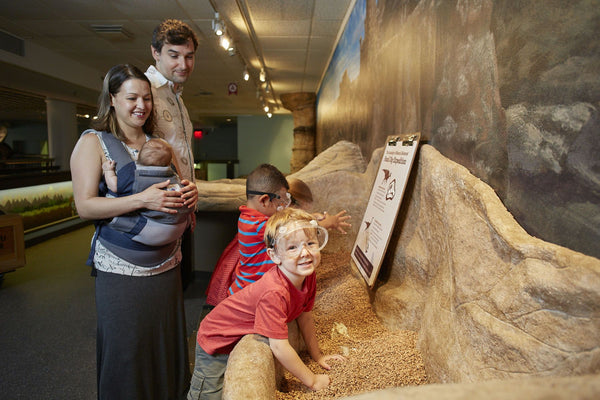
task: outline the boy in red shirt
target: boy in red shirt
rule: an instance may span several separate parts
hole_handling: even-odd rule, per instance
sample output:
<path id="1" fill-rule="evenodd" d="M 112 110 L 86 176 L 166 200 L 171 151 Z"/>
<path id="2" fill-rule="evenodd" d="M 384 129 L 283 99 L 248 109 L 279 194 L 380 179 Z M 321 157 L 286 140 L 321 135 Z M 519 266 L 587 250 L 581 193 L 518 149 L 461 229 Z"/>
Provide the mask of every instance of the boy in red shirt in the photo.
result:
<path id="1" fill-rule="evenodd" d="M 245 286 L 260 275 L 264 268 L 271 268 L 273 264 L 264 251 L 264 245 L 262 238 L 264 231 L 264 225 L 260 225 L 274 212 L 275 207 L 283 206 L 283 202 L 268 193 L 264 193 L 259 196 L 249 194 L 246 206 L 239 207 L 243 217 L 238 222 L 238 230 L 242 231 L 250 226 L 250 234 L 246 233 L 241 240 L 245 243 L 256 243 L 249 252 L 249 246 L 244 250 L 245 258 L 240 253 L 239 234 L 232 240 L 223 252 L 216 265 L 207 288 L 206 307 L 211 309 L 229 295 Z M 287 178 L 290 206 L 309 211 L 312 205 L 312 192 L 306 183 L 296 178 Z M 254 192 L 253 188 L 266 185 L 283 185 L 282 174 L 274 167 L 263 164 L 253 171 L 248 178 L 247 187 L 250 192 Z M 319 225 L 328 230 L 333 228 L 343 234 L 347 234 L 345 230 L 352 226 L 347 222 L 351 215 L 345 215 L 346 211 L 344 210 L 332 215 L 325 212 L 322 214 L 312 213 Z M 257 226 L 262 226 L 262 229 L 254 229 L 255 234 L 252 234 L 252 225 L 248 225 L 247 221 L 251 221 Z M 258 270 L 258 274 L 247 275 L 251 269 Z M 266 263 L 260 266 L 260 262 Z"/>
<path id="2" fill-rule="evenodd" d="M 344 360 L 341 355 L 322 355 L 316 336 L 312 309 L 314 304 L 316 289 L 315 269 L 320 263 L 320 250 L 325 246 L 328 237 L 327 230 L 319 226 L 310 214 L 298 209 L 288 208 L 273 215 L 266 224 L 264 239 L 269 256 L 277 266 L 267 271 L 261 279 L 222 301 L 201 321 L 197 336 L 195 366 L 188 399 L 221 399 L 223 380 L 229 354 L 245 334 L 258 334 L 266 337 L 274 355 L 284 367 L 304 384 L 315 391 L 329 386 L 330 380 L 327 374 L 314 374 L 302 361 L 289 342 L 287 324 L 296 318 L 311 357 L 322 367 L 329 371 L 329 359 Z"/>

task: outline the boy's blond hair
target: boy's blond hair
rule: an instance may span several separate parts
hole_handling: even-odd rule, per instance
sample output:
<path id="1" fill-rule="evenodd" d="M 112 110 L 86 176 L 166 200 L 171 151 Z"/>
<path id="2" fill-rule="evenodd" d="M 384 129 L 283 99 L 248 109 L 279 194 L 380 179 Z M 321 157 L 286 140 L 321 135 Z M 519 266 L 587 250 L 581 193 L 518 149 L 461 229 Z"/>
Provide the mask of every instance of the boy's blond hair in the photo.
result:
<path id="1" fill-rule="evenodd" d="M 273 214 L 268 220 L 265 227 L 264 240 L 267 248 L 273 248 L 278 237 L 278 233 L 280 228 L 294 222 L 304 221 L 309 222 L 315 218 L 309 213 L 301 209 L 293 208 L 287 208 Z"/>

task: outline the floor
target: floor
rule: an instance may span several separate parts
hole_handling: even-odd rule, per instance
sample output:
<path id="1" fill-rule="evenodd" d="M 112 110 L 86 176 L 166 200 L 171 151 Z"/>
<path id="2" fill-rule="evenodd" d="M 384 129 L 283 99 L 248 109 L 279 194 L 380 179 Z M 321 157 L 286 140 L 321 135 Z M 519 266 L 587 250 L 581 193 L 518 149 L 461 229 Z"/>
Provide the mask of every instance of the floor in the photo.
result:
<path id="1" fill-rule="evenodd" d="M 0 375 L 0 399 L 70 399 L 83 400 L 96 398 L 95 345 L 96 322 L 94 296 L 94 281 L 85 263 L 93 230 L 91 225 L 34 245 L 26 249 L 26 266 L 5 274 L 0 292 L 0 357 L 2 368 Z M 204 293 L 208 279 L 208 274 L 197 275 L 184 291 L 187 324 L 191 352 L 193 352 L 193 339 L 204 302 Z"/>

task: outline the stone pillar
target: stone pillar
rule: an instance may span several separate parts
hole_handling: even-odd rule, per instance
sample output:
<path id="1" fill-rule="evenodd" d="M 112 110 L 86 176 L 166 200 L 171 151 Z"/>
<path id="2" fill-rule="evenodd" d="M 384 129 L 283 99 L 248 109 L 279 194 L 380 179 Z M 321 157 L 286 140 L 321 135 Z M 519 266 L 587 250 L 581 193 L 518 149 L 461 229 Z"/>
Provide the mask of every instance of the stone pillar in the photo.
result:
<path id="1" fill-rule="evenodd" d="M 54 158 L 54 165 L 59 166 L 61 171 L 68 171 L 70 168 L 70 156 L 78 137 L 77 126 L 76 105 L 73 103 L 55 99 L 47 98 L 46 101 L 49 157 Z"/>
<path id="2" fill-rule="evenodd" d="M 315 143 L 316 131 L 316 111 L 315 106 L 316 98 L 316 94 L 312 92 L 300 92 L 296 93 L 287 93 L 280 96 L 283 106 L 292 112 L 294 123 L 294 138 L 291 161 L 291 173 L 297 172 L 310 162 L 315 157 L 316 149 Z"/>

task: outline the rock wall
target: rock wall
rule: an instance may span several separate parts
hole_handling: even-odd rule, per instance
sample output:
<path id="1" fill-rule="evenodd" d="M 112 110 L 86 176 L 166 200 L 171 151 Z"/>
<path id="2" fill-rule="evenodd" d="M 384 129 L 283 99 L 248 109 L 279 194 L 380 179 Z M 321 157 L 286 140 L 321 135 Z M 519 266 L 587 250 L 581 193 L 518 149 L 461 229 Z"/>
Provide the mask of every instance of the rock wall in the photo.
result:
<path id="1" fill-rule="evenodd" d="M 575 399 L 584 400 L 597 399 L 600 395 L 600 376 L 588 375 L 587 376 L 569 377 L 558 378 L 550 380 L 545 378 L 526 378 L 508 381 L 504 380 L 496 380 L 479 383 L 463 384 L 436 384 L 424 386 L 393 388 L 344 398 L 348 400 L 454 400 L 474 399 L 507 400 L 523 399 L 532 400 L 571 400 Z"/>
<path id="2" fill-rule="evenodd" d="M 414 184 L 403 218 L 399 219 L 395 230 L 396 236 L 389 250 L 394 254 L 383 274 L 385 279 L 375 290 L 373 303 L 377 313 L 388 326 L 419 331 L 419 348 L 423 355 L 428 375 L 433 382 L 466 382 L 525 376 L 566 376 L 600 372 L 600 260 L 529 236 L 507 211 L 492 189 L 461 166 L 445 158 L 431 146 L 421 146 Z"/>
<path id="3" fill-rule="evenodd" d="M 358 56 L 347 49 L 360 47 L 360 68 L 357 76 L 349 75 L 359 67 L 341 70 L 330 68 L 318 95 L 317 153 L 341 139 L 359 144 L 365 156 L 383 144 L 387 135 L 418 132 L 445 156 L 462 165 L 493 188 L 519 223 L 530 234 L 594 257 L 600 257 L 600 167 L 598 132 L 600 128 L 600 26 L 598 1 L 580 0 L 517 1 L 511 0 L 358 0 L 355 7 L 360 20 L 347 28 L 360 43 L 335 49 L 343 61 Z M 336 96 L 327 96 L 327 81 L 334 84 Z"/>

